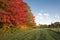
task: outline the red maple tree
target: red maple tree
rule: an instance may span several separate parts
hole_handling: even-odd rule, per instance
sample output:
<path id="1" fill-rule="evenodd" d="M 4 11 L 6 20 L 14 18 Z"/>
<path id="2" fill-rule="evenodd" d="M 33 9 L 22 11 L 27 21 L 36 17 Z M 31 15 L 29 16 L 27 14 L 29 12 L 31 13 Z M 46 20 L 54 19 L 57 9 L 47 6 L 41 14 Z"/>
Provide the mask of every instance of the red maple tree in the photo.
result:
<path id="1" fill-rule="evenodd" d="M 26 3 L 21 0 L 0 0 L 0 24 L 2 21 L 3 24 L 7 24 L 8 26 L 19 25 L 27 25 L 28 21 L 28 14 L 27 3 Z"/>
<path id="2" fill-rule="evenodd" d="M 35 26 L 34 15 L 31 13 L 29 12 L 31 12 L 29 7 L 28 9 L 28 4 L 26 3 L 22 0 L 0 0 L 0 25 L 2 25 L 4 27 L 6 24 L 8 27 L 15 26 L 24 25 L 28 25 Z M 31 20 L 30 21 L 30 19 L 31 19 Z"/>

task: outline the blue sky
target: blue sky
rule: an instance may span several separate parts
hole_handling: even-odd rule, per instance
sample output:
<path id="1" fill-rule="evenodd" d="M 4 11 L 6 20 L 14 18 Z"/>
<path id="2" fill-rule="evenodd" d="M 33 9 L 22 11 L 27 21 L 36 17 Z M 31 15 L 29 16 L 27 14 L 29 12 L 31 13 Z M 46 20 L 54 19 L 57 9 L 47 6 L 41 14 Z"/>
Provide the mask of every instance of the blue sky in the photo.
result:
<path id="1" fill-rule="evenodd" d="M 48 24 L 58 21 L 60 21 L 60 0 L 24 0 L 27 4 L 28 2 L 28 4 L 31 8 L 33 15 L 34 13 L 36 23 L 37 25 L 40 24 Z"/>

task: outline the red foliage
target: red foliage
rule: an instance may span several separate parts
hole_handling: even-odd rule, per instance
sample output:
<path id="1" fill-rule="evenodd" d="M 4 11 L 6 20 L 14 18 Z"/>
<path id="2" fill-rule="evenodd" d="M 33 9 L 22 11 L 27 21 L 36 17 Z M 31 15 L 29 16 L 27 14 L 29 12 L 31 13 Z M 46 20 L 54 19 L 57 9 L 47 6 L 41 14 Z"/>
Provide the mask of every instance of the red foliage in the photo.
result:
<path id="1" fill-rule="evenodd" d="M 0 22 L 6 23 L 10 26 L 17 25 L 15 26 L 20 25 L 27 25 L 28 21 L 28 11 L 27 4 L 21 0 L 0 0 L 0 7 L 1 5 L 0 10 Z M 2 2 L 2 3 L 1 4 L 1 2 Z M 3 7 L 3 5 L 4 5 L 4 6 Z"/>

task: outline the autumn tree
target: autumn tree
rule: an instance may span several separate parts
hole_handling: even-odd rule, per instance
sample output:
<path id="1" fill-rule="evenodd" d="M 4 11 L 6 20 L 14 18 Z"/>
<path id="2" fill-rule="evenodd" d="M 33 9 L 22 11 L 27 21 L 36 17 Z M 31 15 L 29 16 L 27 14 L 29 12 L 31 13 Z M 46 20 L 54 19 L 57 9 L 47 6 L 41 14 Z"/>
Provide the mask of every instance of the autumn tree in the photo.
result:
<path id="1" fill-rule="evenodd" d="M 28 14 L 27 3 L 26 3 L 21 0 L 0 0 L 0 23 L 2 23 L 5 27 L 5 25 L 10 26 L 12 26 L 17 25 L 15 26 L 22 25 L 27 25 L 28 21 Z"/>
<path id="2" fill-rule="evenodd" d="M 32 27 L 36 27 L 35 18 L 35 17 L 31 11 L 30 7 L 28 6 L 27 5 L 28 9 L 28 22 L 29 20 L 28 25 Z"/>
<path id="3" fill-rule="evenodd" d="M 21 25 L 19 26 L 24 25 L 28 25 L 28 24 L 32 26 L 35 26 L 34 16 L 31 11 L 30 8 L 29 8 L 27 3 L 26 3 L 22 0 L 0 0 L 0 24 L 1 26 L 0 27 L 8 27 L 17 26 Z"/>

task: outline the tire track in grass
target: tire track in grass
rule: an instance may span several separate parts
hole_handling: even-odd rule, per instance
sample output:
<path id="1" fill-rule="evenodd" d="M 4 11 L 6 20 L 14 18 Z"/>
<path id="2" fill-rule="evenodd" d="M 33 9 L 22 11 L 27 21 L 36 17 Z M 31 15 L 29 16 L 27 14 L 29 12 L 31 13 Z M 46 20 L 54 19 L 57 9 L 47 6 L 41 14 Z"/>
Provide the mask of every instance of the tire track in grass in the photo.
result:
<path id="1" fill-rule="evenodd" d="M 52 37 L 51 36 L 46 30 L 47 29 L 43 29 L 41 30 L 40 31 L 40 36 L 38 37 L 41 37 L 37 40 L 56 40 Z"/>
<path id="2" fill-rule="evenodd" d="M 31 31 L 25 31 L 27 32 L 22 31 L 24 32 L 20 32 L 14 35 L 15 36 L 11 39 L 14 40 L 12 39 L 16 40 L 20 40 L 24 37 L 22 36 L 25 35 L 29 33 Z"/>
<path id="3" fill-rule="evenodd" d="M 34 40 L 38 40 L 40 37 L 40 35 L 41 33 L 39 28 L 37 35 L 36 34 L 36 39 Z"/>
<path id="4" fill-rule="evenodd" d="M 32 40 L 38 40 L 40 37 L 41 32 L 39 31 L 42 29 L 36 29 L 37 31 L 36 35 L 33 35 L 35 36 L 30 39 Z"/>
<path id="5" fill-rule="evenodd" d="M 16 33 L 15 37 L 12 39 L 23 40 L 24 37 L 32 32 L 32 30 L 30 30 L 28 31 L 23 32 L 25 31 L 21 32 L 20 31 L 17 35 Z"/>
<path id="6" fill-rule="evenodd" d="M 41 35 L 40 29 L 36 29 L 32 31 L 34 32 L 30 34 L 29 33 L 27 37 L 29 37 L 24 40 L 37 40 L 40 38 L 40 33 Z M 34 33 L 35 32 L 37 33 Z M 31 39 L 29 39 L 29 38 L 30 38 Z"/>
<path id="7" fill-rule="evenodd" d="M 38 40 L 40 33 L 40 31 L 36 29 L 36 33 L 37 31 L 36 35 L 35 35 L 30 39 L 33 40 Z"/>
<path id="8" fill-rule="evenodd" d="M 36 40 L 32 37 L 36 37 L 34 36 L 39 32 L 37 30 L 33 30 L 31 33 L 27 34 L 24 38 L 24 40 Z"/>
<path id="9" fill-rule="evenodd" d="M 57 33 L 51 30 L 47 30 L 52 37 L 56 40 L 60 40 L 60 34 Z"/>
<path id="10" fill-rule="evenodd" d="M 54 40 L 56 39 L 52 37 L 49 33 L 50 32 L 47 28 L 44 32 L 46 33 L 46 36 L 47 40 Z M 54 34 L 53 33 L 53 35 L 54 35 Z"/>
<path id="11" fill-rule="evenodd" d="M 40 31 L 40 35 L 38 40 L 46 40 L 45 34 L 41 29 Z"/>

